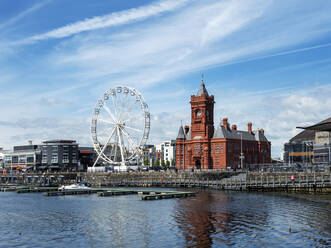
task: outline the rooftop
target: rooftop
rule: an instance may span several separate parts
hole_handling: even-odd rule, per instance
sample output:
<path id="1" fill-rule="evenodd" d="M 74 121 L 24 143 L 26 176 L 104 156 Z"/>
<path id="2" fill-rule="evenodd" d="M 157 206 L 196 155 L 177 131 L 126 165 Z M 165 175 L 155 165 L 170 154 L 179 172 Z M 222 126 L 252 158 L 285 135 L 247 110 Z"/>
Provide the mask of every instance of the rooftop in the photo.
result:
<path id="1" fill-rule="evenodd" d="M 264 134 L 261 130 L 255 130 L 251 132 L 238 130 L 232 130 L 227 128 L 222 125 L 221 125 L 215 130 L 214 134 L 213 139 L 218 138 L 238 139 L 246 140 L 259 141 L 268 141 Z"/>
<path id="2" fill-rule="evenodd" d="M 293 142 L 297 142 L 310 141 L 315 139 L 315 133 L 319 131 L 328 131 L 328 128 L 330 131 L 331 122 L 331 118 L 328 118 L 314 125 L 307 127 L 298 127 L 296 128 L 306 129 L 290 139 L 291 144 Z"/>
<path id="3" fill-rule="evenodd" d="M 51 143 L 66 143 L 70 144 L 75 143 L 77 142 L 74 140 L 64 140 L 56 139 L 58 140 L 53 140 L 43 141 L 42 143 L 46 144 Z"/>
<path id="4" fill-rule="evenodd" d="M 208 96 L 208 92 L 207 91 L 203 80 L 202 79 L 199 90 L 198 91 L 196 96 L 202 96 L 204 93 L 207 97 Z"/>
<path id="5" fill-rule="evenodd" d="M 305 127 L 296 127 L 298 128 L 307 130 L 322 131 L 326 131 L 330 132 L 331 130 L 331 118 L 329 118 L 321 122 L 311 126 Z"/>

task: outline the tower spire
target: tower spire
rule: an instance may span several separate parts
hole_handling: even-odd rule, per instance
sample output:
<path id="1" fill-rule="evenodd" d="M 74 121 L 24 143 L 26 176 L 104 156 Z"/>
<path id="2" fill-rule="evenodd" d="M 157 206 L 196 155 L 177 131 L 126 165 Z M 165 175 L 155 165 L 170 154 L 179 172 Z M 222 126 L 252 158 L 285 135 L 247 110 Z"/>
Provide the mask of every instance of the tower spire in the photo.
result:
<path id="1" fill-rule="evenodd" d="M 204 75 L 202 72 L 201 78 L 201 82 L 200 87 L 198 91 L 197 96 L 202 96 L 204 93 L 207 97 L 208 95 L 208 93 L 205 86 L 204 81 Z"/>

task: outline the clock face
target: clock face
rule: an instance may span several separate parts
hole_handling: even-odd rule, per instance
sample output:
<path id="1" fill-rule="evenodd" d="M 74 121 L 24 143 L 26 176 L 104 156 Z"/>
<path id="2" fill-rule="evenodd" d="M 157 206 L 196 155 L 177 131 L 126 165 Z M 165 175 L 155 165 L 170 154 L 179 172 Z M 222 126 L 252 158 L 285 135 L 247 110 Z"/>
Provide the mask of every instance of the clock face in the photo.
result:
<path id="1" fill-rule="evenodd" d="M 197 116 L 201 116 L 201 110 L 199 108 L 197 111 L 196 109 L 196 114 Z"/>

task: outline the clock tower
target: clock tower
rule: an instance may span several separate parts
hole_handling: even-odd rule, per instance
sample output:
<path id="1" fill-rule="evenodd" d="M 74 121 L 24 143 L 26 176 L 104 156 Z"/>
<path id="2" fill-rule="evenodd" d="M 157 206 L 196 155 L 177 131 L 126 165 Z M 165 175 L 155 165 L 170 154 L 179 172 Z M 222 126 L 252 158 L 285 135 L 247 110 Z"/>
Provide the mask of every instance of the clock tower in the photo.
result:
<path id="1" fill-rule="evenodd" d="M 204 84 L 204 82 L 202 79 L 200 87 L 196 95 L 192 95 L 190 103 L 191 105 L 191 139 L 210 139 L 213 137 L 214 129 L 213 115 L 214 113 L 214 95 L 209 96 Z"/>

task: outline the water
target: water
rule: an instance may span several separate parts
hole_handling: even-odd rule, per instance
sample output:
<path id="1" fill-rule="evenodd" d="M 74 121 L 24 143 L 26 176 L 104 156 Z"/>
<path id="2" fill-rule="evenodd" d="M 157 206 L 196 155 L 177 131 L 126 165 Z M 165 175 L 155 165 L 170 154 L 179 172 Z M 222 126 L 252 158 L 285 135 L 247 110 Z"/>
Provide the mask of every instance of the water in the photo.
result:
<path id="1" fill-rule="evenodd" d="M 331 210 L 327 204 L 289 197 L 257 193 L 240 193 L 236 192 L 228 193 L 220 191 L 200 191 L 196 197 L 181 199 L 171 199 L 156 201 L 142 201 L 138 195 L 107 197 L 102 198 L 95 195 L 66 196 L 56 197 L 46 197 L 41 194 L 18 194 L 14 192 L 0 193 L 0 247 L 8 248 L 13 247 L 132 247 L 289 247 L 331 247 Z"/>

